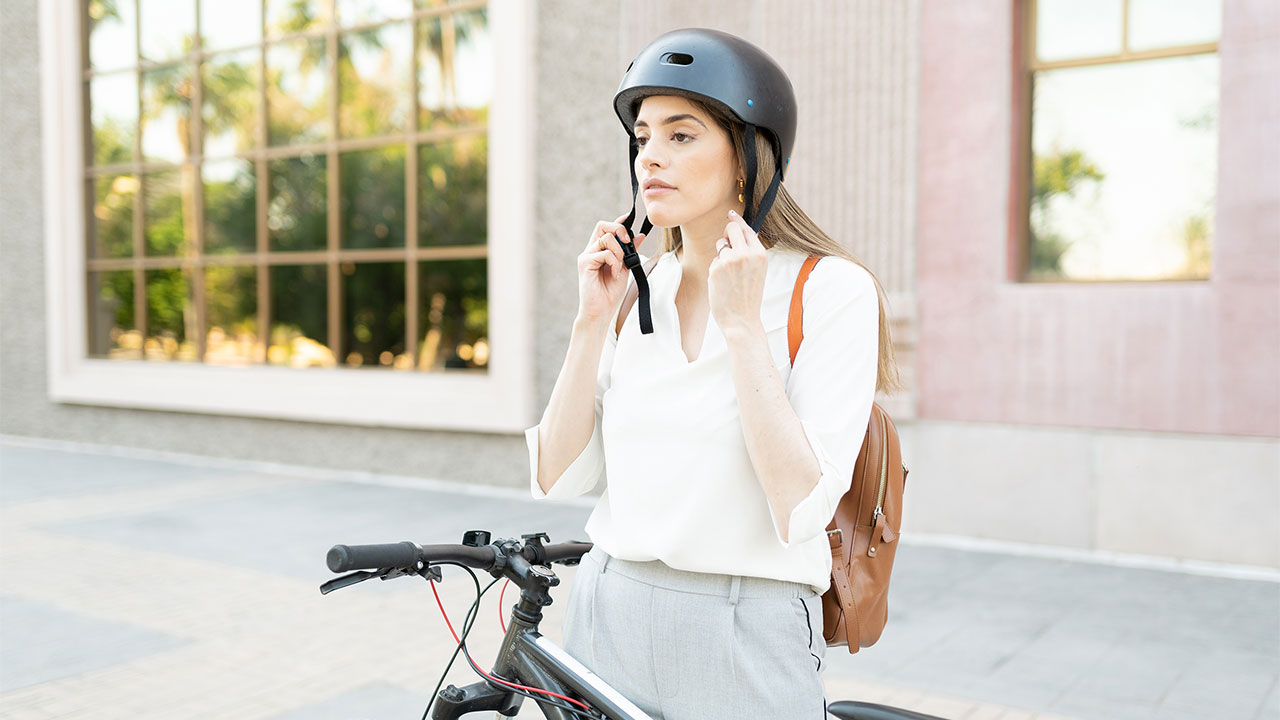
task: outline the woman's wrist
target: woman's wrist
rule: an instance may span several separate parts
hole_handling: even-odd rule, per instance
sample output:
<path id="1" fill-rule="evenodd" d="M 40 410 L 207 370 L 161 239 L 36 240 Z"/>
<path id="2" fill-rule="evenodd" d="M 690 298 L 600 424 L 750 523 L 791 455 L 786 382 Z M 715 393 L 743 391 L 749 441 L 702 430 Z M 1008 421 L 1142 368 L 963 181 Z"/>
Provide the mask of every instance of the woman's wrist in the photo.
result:
<path id="1" fill-rule="evenodd" d="M 572 332 L 575 335 L 582 335 L 592 337 L 604 334 L 608 327 L 609 319 L 609 315 L 603 315 L 595 317 L 590 317 L 580 312 L 573 321 Z"/>

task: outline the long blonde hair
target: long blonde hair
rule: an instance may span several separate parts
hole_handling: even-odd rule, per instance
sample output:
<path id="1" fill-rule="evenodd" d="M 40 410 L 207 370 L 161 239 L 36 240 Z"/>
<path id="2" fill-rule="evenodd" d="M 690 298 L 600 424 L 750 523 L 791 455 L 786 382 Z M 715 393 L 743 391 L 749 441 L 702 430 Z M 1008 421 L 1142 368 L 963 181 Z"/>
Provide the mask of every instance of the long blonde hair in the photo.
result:
<path id="1" fill-rule="evenodd" d="M 849 251 L 829 236 L 801 209 L 788 192 L 785 186 L 780 184 L 773 204 L 757 235 L 765 248 L 778 247 L 807 255 L 834 256 L 848 260 L 868 271 L 874 281 L 879 301 L 879 322 L 877 376 L 877 390 L 891 394 L 902 389 L 890 332 L 890 326 L 886 310 L 887 296 L 876 276 Z M 775 171 L 774 149 L 765 132 L 759 130 L 756 134 L 757 169 L 752 207 L 758 209 Z M 741 168 L 747 168 L 745 153 L 745 126 L 708 104 L 692 98 L 688 99 L 713 118 L 729 134 Z M 663 251 L 674 252 L 682 246 L 682 239 L 679 227 L 664 228 Z"/>

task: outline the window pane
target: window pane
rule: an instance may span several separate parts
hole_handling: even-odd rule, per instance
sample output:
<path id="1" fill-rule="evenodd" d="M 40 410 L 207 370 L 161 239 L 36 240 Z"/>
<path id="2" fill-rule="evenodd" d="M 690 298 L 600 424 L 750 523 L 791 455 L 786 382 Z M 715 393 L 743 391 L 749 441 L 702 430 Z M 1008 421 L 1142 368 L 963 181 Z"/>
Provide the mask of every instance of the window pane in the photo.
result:
<path id="1" fill-rule="evenodd" d="M 485 368 L 489 359 L 488 328 L 487 259 L 466 260 L 419 263 L 419 291 L 420 295 L 419 318 L 421 341 L 418 348 L 417 369 L 435 371 L 458 368 Z"/>
<path id="2" fill-rule="evenodd" d="M 1038 0 L 1036 4 L 1036 55 L 1042 62 L 1094 56 L 1118 54 L 1122 48 L 1122 32 L 1123 10 L 1121 0 Z"/>
<path id="3" fill-rule="evenodd" d="M 108 69 L 128 67 L 136 63 L 137 55 L 135 4 L 133 0 L 90 0 L 88 4 L 89 52 L 91 66 L 95 69 Z"/>
<path id="4" fill-rule="evenodd" d="M 1218 41 L 1221 32 L 1222 0 L 1130 0 L 1130 48 L 1136 50 L 1214 42 Z"/>
<path id="5" fill-rule="evenodd" d="M 266 0 L 266 22 L 268 33 L 272 35 L 280 35 L 322 28 L 329 24 L 328 0 Z"/>
<path id="6" fill-rule="evenodd" d="M 419 128 L 425 130 L 445 128 L 460 125 L 483 125 L 487 120 L 487 113 L 492 94 L 492 52 L 486 8 L 478 10 L 425 19 L 419 22 L 419 48 L 417 68 L 419 87 Z"/>
<path id="7" fill-rule="evenodd" d="M 99 176 L 92 181 L 94 196 L 93 212 L 89 224 L 90 232 L 89 253 L 92 258 L 124 258 L 133 256 L 134 207 L 139 183 L 134 175 L 127 175 Z"/>
<path id="8" fill-rule="evenodd" d="M 273 161 L 269 163 L 270 188 L 267 218 L 270 251 L 279 251 L 324 249 L 327 245 L 326 157 L 322 155 L 305 155 L 300 157 Z"/>
<path id="9" fill-rule="evenodd" d="M 345 137 L 376 136 L 403 132 L 408 128 L 412 111 L 411 75 L 412 24 L 402 23 L 374 29 L 343 34 L 339 39 L 339 82 L 341 91 L 339 117 L 340 132 Z"/>
<path id="10" fill-rule="evenodd" d="M 262 0 L 202 0 L 200 10 L 202 41 L 205 50 L 215 50 L 255 44 L 262 39 Z"/>
<path id="11" fill-rule="evenodd" d="M 1214 220 L 1217 168 L 1218 56 L 1202 55 L 1105 66 L 1038 72 L 1035 79 L 1033 119 L 1033 189 L 1030 207 L 1032 277 L 1095 279 L 1207 278 Z"/>
<path id="12" fill-rule="evenodd" d="M 267 71 L 268 135 L 270 145 L 294 144 L 323 141 L 329 137 L 327 70 L 328 64 L 325 39 L 319 38 L 269 46 L 266 57 Z"/>
<path id="13" fill-rule="evenodd" d="M 406 17 L 413 12 L 412 3 L 408 0 L 336 0 L 339 21 L 345 26 L 378 22 L 385 20 L 402 18 Z"/>
<path id="14" fill-rule="evenodd" d="M 211 57 L 202 67 L 203 77 L 203 119 L 205 136 L 203 152 L 205 156 L 220 157 L 246 152 L 258 146 L 258 61 L 260 50 L 250 50 Z"/>
<path id="15" fill-rule="evenodd" d="M 147 324 L 146 340 L 144 346 L 145 358 L 149 360 L 171 360 L 198 361 L 194 340 L 196 336 L 196 308 L 190 293 L 191 284 L 185 271 L 178 269 L 146 270 Z"/>
<path id="16" fill-rule="evenodd" d="M 139 0 L 140 20 L 140 53 L 143 58 L 153 61 L 164 61 L 189 52 L 194 45 L 195 29 L 195 0 Z"/>
<path id="17" fill-rule="evenodd" d="M 145 175 L 143 181 L 146 251 L 147 256 L 176 256 L 185 253 L 194 239 L 188 231 L 187 224 L 192 217 L 194 177 L 194 168 L 188 166 L 179 170 L 162 172 Z"/>
<path id="18" fill-rule="evenodd" d="M 205 251 L 209 253 L 230 252 L 253 252 L 256 247 L 257 184 L 253 164 L 246 160 L 235 159 L 205 163 L 202 167 L 203 191 L 204 195 Z"/>
<path id="19" fill-rule="evenodd" d="M 485 244 L 487 240 L 487 135 L 475 135 L 440 144 L 419 146 L 419 246 L 429 246 Z"/>
<path id="20" fill-rule="evenodd" d="M 401 358 L 405 353 L 405 263 L 348 263 L 341 264 L 343 287 L 343 346 L 345 350 L 345 364 L 354 367 L 367 366 L 404 367 L 410 361 Z"/>
<path id="21" fill-rule="evenodd" d="M 294 367 L 334 367 L 336 362 L 332 352 L 327 346 L 327 273 L 324 265 L 306 265 L 302 266 L 275 266 L 270 268 L 271 306 L 271 323 L 270 344 L 267 355 L 269 364 Z"/>
<path id="22" fill-rule="evenodd" d="M 172 65 L 142 72 L 142 148 L 144 160 L 177 163 L 190 156 L 191 142 L 190 124 L 193 93 L 192 67 L 188 65 Z"/>
<path id="23" fill-rule="evenodd" d="M 260 347 L 257 329 L 257 309 L 256 268 L 251 266 L 210 266 L 205 268 L 205 296 L 208 331 L 204 361 L 211 364 L 226 365 L 244 365 L 256 363 Z"/>
<path id="24" fill-rule="evenodd" d="M 134 156 L 134 147 L 138 123 L 138 91 L 137 76 L 133 71 L 95 77 L 90 84 L 90 95 L 93 150 L 93 164 L 100 165 L 132 162 Z"/>
<path id="25" fill-rule="evenodd" d="M 134 276 L 131 270 L 114 271 L 89 273 L 90 314 L 89 319 L 89 355 L 93 357 L 106 357 L 114 359 L 141 359 L 142 340 L 137 330 L 134 308 Z"/>
<path id="26" fill-rule="evenodd" d="M 370 150 L 343 153 L 340 157 L 342 223 L 342 247 L 347 248 L 366 248 L 405 247 L 405 152 L 403 146 L 397 145 Z"/>

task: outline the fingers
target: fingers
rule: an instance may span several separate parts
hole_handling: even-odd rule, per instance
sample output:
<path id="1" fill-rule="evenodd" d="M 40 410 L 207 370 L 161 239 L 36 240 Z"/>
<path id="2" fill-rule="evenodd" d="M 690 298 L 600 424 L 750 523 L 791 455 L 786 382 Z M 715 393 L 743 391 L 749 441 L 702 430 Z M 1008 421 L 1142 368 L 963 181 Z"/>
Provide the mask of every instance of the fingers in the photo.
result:
<path id="1" fill-rule="evenodd" d="M 730 238 L 731 246 L 735 248 L 756 247 L 763 247 L 756 233 L 741 215 L 731 209 L 728 213 L 729 222 L 726 226 L 726 236 Z"/>

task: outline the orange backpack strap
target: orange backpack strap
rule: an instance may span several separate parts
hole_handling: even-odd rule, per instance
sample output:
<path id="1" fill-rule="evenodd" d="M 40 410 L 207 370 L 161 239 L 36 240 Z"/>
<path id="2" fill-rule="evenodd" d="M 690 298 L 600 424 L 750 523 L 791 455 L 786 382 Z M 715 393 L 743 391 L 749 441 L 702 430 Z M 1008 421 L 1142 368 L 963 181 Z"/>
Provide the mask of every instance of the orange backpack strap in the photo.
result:
<path id="1" fill-rule="evenodd" d="M 802 322 L 803 306 L 803 288 L 808 276 L 821 258 L 821 256 L 814 255 L 806 258 L 797 277 L 791 300 L 788 321 L 788 338 L 791 364 L 794 365 L 803 336 Z"/>

